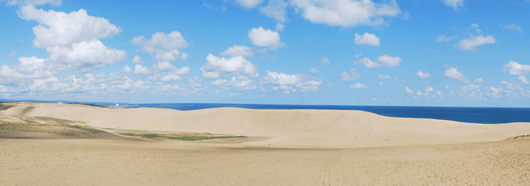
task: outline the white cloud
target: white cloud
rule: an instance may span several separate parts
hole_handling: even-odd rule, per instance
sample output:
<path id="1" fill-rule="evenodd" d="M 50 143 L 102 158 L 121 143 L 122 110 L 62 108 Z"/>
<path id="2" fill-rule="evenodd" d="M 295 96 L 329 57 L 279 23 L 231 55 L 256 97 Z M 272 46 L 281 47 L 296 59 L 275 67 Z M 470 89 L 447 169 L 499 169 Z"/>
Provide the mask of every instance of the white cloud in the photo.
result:
<path id="1" fill-rule="evenodd" d="M 252 49 L 248 47 L 240 45 L 235 45 L 232 47 L 230 47 L 226 50 L 222 52 L 221 51 L 221 56 L 236 56 L 253 57 L 254 55 L 254 53 Z"/>
<path id="2" fill-rule="evenodd" d="M 301 92 L 319 91 L 319 87 L 322 83 L 322 80 L 314 78 L 309 78 L 302 74 L 289 74 L 273 72 L 267 71 L 267 76 L 264 77 L 263 80 L 264 83 L 269 83 L 275 85 L 280 85 L 276 87 L 274 86 L 271 88 L 274 90 L 281 90 L 285 93 L 295 92 L 298 90 L 292 87 L 293 86 L 299 88 Z"/>
<path id="3" fill-rule="evenodd" d="M 265 30 L 261 26 L 258 28 L 254 28 L 250 30 L 249 31 L 248 36 L 252 42 L 255 46 L 266 47 L 272 50 L 276 50 L 276 49 L 284 44 L 280 42 L 280 37 L 278 33 L 269 29 Z"/>
<path id="4" fill-rule="evenodd" d="M 131 67 L 127 65 L 126 64 L 122 70 L 122 72 L 129 73 L 132 71 Z"/>
<path id="5" fill-rule="evenodd" d="M 140 50 L 148 53 L 155 56 L 153 57 L 158 60 L 176 61 L 177 60 L 185 60 L 189 56 L 185 53 L 181 54 L 180 49 L 186 48 L 189 45 L 179 31 L 174 31 L 166 35 L 165 33 L 160 32 L 154 33 L 149 41 L 142 36 L 135 37 L 130 43 L 140 46 Z"/>
<path id="6" fill-rule="evenodd" d="M 464 81 L 468 80 L 467 79 L 461 72 L 456 69 L 458 68 L 452 67 L 447 69 L 446 69 L 444 73 L 444 77 L 448 77 L 454 79 Z"/>
<path id="7" fill-rule="evenodd" d="M 416 92 L 416 95 L 421 96 L 425 94 L 419 90 Z"/>
<path id="8" fill-rule="evenodd" d="M 384 66 L 388 68 L 391 68 L 399 66 L 400 62 L 402 61 L 400 57 L 392 57 L 385 55 L 378 57 L 378 59 L 377 60 L 382 63 L 382 64 L 374 62 L 371 59 L 367 58 L 363 58 L 353 61 L 353 64 L 360 65 L 362 65 L 368 68 L 380 68 Z M 359 54 L 355 56 L 358 58 L 361 55 Z"/>
<path id="9" fill-rule="evenodd" d="M 517 78 L 521 81 L 521 82 L 525 84 L 529 84 L 529 83 L 525 75 L 522 75 Z"/>
<path id="10" fill-rule="evenodd" d="M 475 47 L 486 44 L 492 44 L 496 42 L 496 40 L 493 36 L 489 35 L 487 37 L 481 36 L 473 36 L 469 38 L 464 40 L 460 40 L 460 49 L 463 50 L 472 50 L 472 52 L 475 48 Z"/>
<path id="11" fill-rule="evenodd" d="M 383 86 L 385 84 L 382 82 L 377 83 L 381 86 Z"/>
<path id="12" fill-rule="evenodd" d="M 466 84 L 468 85 L 464 85 L 460 88 L 463 90 L 466 91 L 475 91 L 480 89 L 480 86 L 478 85 L 470 84 Z"/>
<path id="13" fill-rule="evenodd" d="M 254 81 L 245 76 L 238 76 L 238 78 L 234 77 L 232 77 L 230 81 L 226 82 L 233 87 L 240 89 L 246 90 L 250 90 L 257 89 L 257 87 L 258 86 L 254 85 Z"/>
<path id="14" fill-rule="evenodd" d="M 7 56 L 7 58 L 10 58 L 15 56 L 16 55 L 16 51 L 12 50 Z"/>
<path id="15" fill-rule="evenodd" d="M 275 30 L 278 31 L 283 31 L 285 27 L 285 25 L 281 23 L 277 23 L 276 26 Z"/>
<path id="16" fill-rule="evenodd" d="M 508 24 L 504 25 L 503 29 L 504 28 L 506 30 L 510 30 L 515 31 L 522 32 L 522 30 L 521 26 L 517 25 L 512 23 L 513 24 Z"/>
<path id="17" fill-rule="evenodd" d="M 256 67 L 252 63 L 241 56 L 235 56 L 229 59 L 217 57 L 211 54 L 206 57 L 207 63 L 200 68 L 204 77 L 209 78 L 214 78 L 216 79 L 223 75 L 227 75 L 232 73 L 236 73 L 239 75 L 247 75 L 251 77 L 258 77 L 259 75 Z"/>
<path id="18" fill-rule="evenodd" d="M 357 83 L 353 85 L 348 86 L 351 88 L 366 88 L 368 87 L 360 83 Z"/>
<path id="19" fill-rule="evenodd" d="M 355 79 L 357 79 L 361 77 L 362 77 L 355 69 L 351 68 L 350 68 L 349 72 L 345 72 L 345 71 L 340 74 L 341 75 L 341 79 L 344 80 L 351 81 Z"/>
<path id="20" fill-rule="evenodd" d="M 114 36 L 122 31 L 121 29 L 115 25 L 110 23 L 107 19 L 100 17 L 89 16 L 84 8 L 70 13 L 56 12 L 52 10 L 46 11 L 34 7 L 30 5 L 26 5 L 21 7 L 18 13 L 20 18 L 27 20 L 33 20 L 39 22 L 38 26 L 33 27 L 33 31 L 36 37 L 33 42 L 33 46 L 40 48 L 59 46 L 70 46 L 75 43 L 91 41 L 91 40 Z"/>
<path id="21" fill-rule="evenodd" d="M 6 4 L 11 6 L 14 5 L 31 5 L 36 6 L 46 4 L 50 4 L 55 6 L 59 6 L 62 4 L 62 0 L 7 0 L 7 2 Z"/>
<path id="22" fill-rule="evenodd" d="M 379 38 L 374 34 L 370 34 L 366 32 L 361 36 L 356 33 L 355 34 L 355 44 L 360 45 L 364 45 L 379 46 L 380 44 L 380 38 Z"/>
<path id="23" fill-rule="evenodd" d="M 140 56 L 136 55 L 132 60 L 133 63 L 136 64 L 142 64 L 146 61 L 142 61 Z"/>
<path id="24" fill-rule="evenodd" d="M 464 0 L 442 0 L 443 3 L 447 6 L 453 7 L 455 10 L 455 12 L 458 8 L 459 7 L 463 7 L 464 5 Z"/>
<path id="25" fill-rule="evenodd" d="M 373 62 L 371 59 L 367 58 L 364 58 L 360 59 L 353 61 L 353 64 L 360 65 L 362 65 L 368 68 L 378 68 L 382 67 L 382 65 L 378 63 Z"/>
<path id="26" fill-rule="evenodd" d="M 378 61 L 383 63 L 386 67 L 390 68 L 399 66 L 400 62 L 402 61 L 400 57 L 393 57 L 385 55 L 378 57 Z"/>
<path id="27" fill-rule="evenodd" d="M 435 90 L 431 87 L 426 87 L 425 90 L 427 92 L 432 92 Z"/>
<path id="28" fill-rule="evenodd" d="M 13 79 L 26 79 L 41 78 L 53 76 L 54 72 L 50 67 L 50 66 L 45 64 L 45 59 L 42 59 L 34 57 L 18 57 L 19 63 L 18 68 L 15 69 L 3 64 L 0 70 L 0 77 L 8 78 Z"/>
<path id="29" fill-rule="evenodd" d="M 505 70 L 508 69 L 508 72 L 512 75 L 522 75 L 527 73 L 530 72 L 530 65 L 527 65 L 521 64 L 517 62 L 510 60 L 509 63 L 504 65 L 504 67 L 503 71 L 507 71 Z"/>
<path id="30" fill-rule="evenodd" d="M 483 79 L 481 78 L 479 78 L 473 81 L 476 83 L 483 83 Z"/>
<path id="31" fill-rule="evenodd" d="M 401 12 L 395 0 L 388 3 L 375 3 L 370 0 L 364 0 L 360 1 L 356 0 L 352 1 L 340 0 L 318 1 L 304 0 L 294 0 L 290 2 L 295 7 L 295 11 L 300 12 L 304 18 L 314 23 L 322 23 L 330 26 L 353 27 L 360 25 L 376 26 L 385 24 L 383 17 L 394 17 L 402 13 Z"/>
<path id="32" fill-rule="evenodd" d="M 49 47 L 45 50 L 51 55 L 46 61 L 58 65 L 61 70 L 68 70 L 81 71 L 83 72 L 91 70 L 95 68 L 101 68 L 122 60 L 126 59 L 126 52 L 122 50 L 112 49 L 105 46 L 101 41 L 95 39 L 87 42 L 83 41 L 78 43 L 74 43 L 71 47 L 56 46 L 52 47 Z"/>
<path id="33" fill-rule="evenodd" d="M 235 0 L 235 2 L 239 4 L 242 7 L 247 9 L 251 9 L 254 8 L 264 0 Z"/>
<path id="34" fill-rule="evenodd" d="M 418 71 L 416 74 L 417 76 L 421 78 L 422 79 L 429 78 L 432 76 L 428 73 L 423 73 L 422 71 Z"/>
<path id="35" fill-rule="evenodd" d="M 148 68 L 138 64 L 136 64 L 135 67 L 134 72 L 135 74 L 144 75 L 149 74 L 149 72 Z"/>
<path id="36" fill-rule="evenodd" d="M 414 90 L 413 92 L 409 87 L 406 87 L 405 90 L 408 94 L 414 94 Z"/>
<path id="37" fill-rule="evenodd" d="M 321 60 L 320 58 L 319 65 L 329 65 L 330 63 L 330 62 L 326 57 L 323 57 Z"/>
<path id="38" fill-rule="evenodd" d="M 391 79 L 392 77 L 388 75 L 382 75 L 380 74 L 378 75 L 379 79 Z"/>
<path id="39" fill-rule="evenodd" d="M 288 3 L 283 1 L 284 0 L 269 0 L 267 5 L 260 8 L 260 12 L 268 17 L 275 19 L 278 23 L 275 30 L 282 31 L 283 29 L 283 24 L 280 23 L 282 23 L 286 21 L 286 8 L 288 5 Z M 282 26 L 278 26 L 278 24 L 281 24 Z"/>
<path id="40" fill-rule="evenodd" d="M 454 39 L 456 39 L 457 36 L 453 36 L 449 37 L 444 35 L 439 35 L 436 39 L 437 42 L 449 42 Z"/>
<path id="41" fill-rule="evenodd" d="M 167 61 L 163 61 L 153 65 L 153 69 L 155 70 L 156 75 L 150 78 L 152 79 L 156 79 L 161 76 L 160 80 L 163 81 L 174 81 L 179 80 L 181 79 L 181 75 L 188 74 L 190 70 L 190 68 L 186 66 L 181 68 L 180 69 L 175 67 L 174 65 Z"/>
<path id="42" fill-rule="evenodd" d="M 312 68 L 311 67 L 310 72 L 315 74 L 319 72 L 317 69 Z"/>

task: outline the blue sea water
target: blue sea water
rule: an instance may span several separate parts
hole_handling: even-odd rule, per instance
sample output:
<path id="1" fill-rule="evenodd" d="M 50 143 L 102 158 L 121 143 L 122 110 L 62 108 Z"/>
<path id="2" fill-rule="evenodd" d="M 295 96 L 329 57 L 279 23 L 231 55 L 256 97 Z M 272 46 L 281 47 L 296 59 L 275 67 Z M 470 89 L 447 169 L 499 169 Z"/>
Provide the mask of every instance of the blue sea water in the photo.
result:
<path id="1" fill-rule="evenodd" d="M 407 106 L 354 106 L 332 105 L 284 105 L 262 104 L 219 104 L 197 103 L 167 103 L 165 104 L 138 104 L 133 106 L 129 105 L 128 108 L 146 107 L 174 109 L 183 111 L 203 109 L 225 107 L 233 107 L 253 109 L 306 109 L 329 110 L 358 110 L 370 112 L 384 116 L 410 118 L 425 118 L 456 121 L 473 123 L 492 124 L 519 122 L 530 122 L 530 108 L 522 108 L 468 107 L 429 107 Z"/>

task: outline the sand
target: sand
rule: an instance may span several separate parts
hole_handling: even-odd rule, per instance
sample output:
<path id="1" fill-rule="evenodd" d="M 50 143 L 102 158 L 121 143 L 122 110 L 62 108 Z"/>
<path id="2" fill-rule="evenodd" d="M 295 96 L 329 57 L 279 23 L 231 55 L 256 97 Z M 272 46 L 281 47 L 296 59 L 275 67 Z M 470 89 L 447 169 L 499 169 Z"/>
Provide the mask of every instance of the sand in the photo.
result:
<path id="1" fill-rule="evenodd" d="M 530 138 L 505 139 L 520 135 L 530 134 L 530 123 L 518 123 L 491 125 L 475 124 L 427 119 L 392 118 L 360 111 L 278 110 L 256 110 L 233 108 L 225 108 L 185 111 L 149 108 L 131 109 L 115 109 L 63 104 L 33 104 L 25 103 L 0 113 L 5 116 L 43 116 L 80 121 L 92 127 L 163 131 L 205 132 L 248 136 L 258 140 L 242 140 L 225 143 L 203 141 L 197 142 L 163 141 L 140 141 L 97 139 L 74 139 L 28 140 L 0 139 L 0 183 L 7 185 L 189 185 L 470 185 L 530 185 Z M 29 106 L 34 106 L 32 110 L 21 113 Z"/>

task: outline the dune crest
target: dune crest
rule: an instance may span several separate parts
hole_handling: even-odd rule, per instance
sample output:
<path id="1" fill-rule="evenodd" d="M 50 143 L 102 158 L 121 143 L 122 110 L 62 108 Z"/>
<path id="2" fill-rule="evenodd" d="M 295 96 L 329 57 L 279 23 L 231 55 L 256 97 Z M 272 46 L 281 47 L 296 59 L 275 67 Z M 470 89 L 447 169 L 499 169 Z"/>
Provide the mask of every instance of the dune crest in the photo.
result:
<path id="1" fill-rule="evenodd" d="M 430 119 L 400 118 L 393 118 L 362 111 L 334 110 L 259 110 L 236 108 L 221 108 L 187 111 L 153 108 L 117 109 L 65 104 L 47 103 L 32 104 L 22 103 L 16 107 L 0 113 L 7 115 L 18 113 L 29 106 L 35 107 L 29 112 L 24 113 L 29 116 L 40 116 L 53 117 L 77 121 L 83 121 L 93 127 L 161 131 L 205 132 L 249 136 L 265 136 L 271 138 L 266 140 L 242 143 L 245 146 L 299 148 L 346 148 L 400 146 L 467 143 L 497 141 L 520 135 L 530 134 L 530 123 L 490 124 L 476 124 Z"/>

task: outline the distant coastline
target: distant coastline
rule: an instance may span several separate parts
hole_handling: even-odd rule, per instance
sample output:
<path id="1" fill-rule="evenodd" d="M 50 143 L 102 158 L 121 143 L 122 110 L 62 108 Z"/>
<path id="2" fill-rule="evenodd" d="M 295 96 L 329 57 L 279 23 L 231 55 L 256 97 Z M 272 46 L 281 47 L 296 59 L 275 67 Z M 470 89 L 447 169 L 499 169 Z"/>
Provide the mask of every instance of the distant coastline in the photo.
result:
<path id="1" fill-rule="evenodd" d="M 344 105 L 299 105 L 277 104 L 247 104 L 225 103 L 165 103 L 143 104 L 132 104 L 120 102 L 116 103 L 102 102 L 83 102 L 61 101 L 45 101 L 25 100 L 21 101 L 3 100 L 3 102 L 43 102 L 86 105 L 90 106 L 116 108 L 161 108 L 185 111 L 214 108 L 231 107 L 250 109 L 296 110 L 294 109 L 311 110 L 358 110 L 365 111 L 389 117 L 412 118 L 419 118 L 445 120 L 462 122 L 488 124 L 495 124 L 519 122 L 530 122 L 529 114 L 530 116 L 530 108 L 517 108 L 495 107 L 445 107 L 423 106 L 366 106 Z"/>

